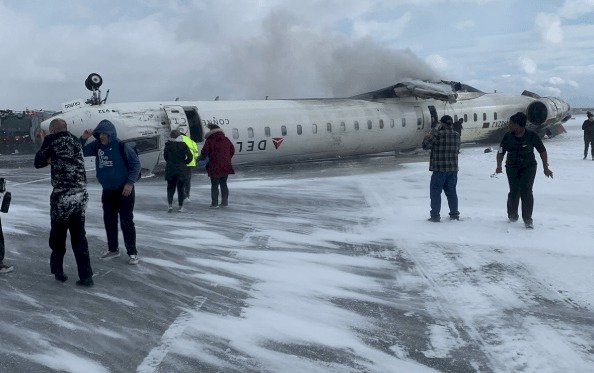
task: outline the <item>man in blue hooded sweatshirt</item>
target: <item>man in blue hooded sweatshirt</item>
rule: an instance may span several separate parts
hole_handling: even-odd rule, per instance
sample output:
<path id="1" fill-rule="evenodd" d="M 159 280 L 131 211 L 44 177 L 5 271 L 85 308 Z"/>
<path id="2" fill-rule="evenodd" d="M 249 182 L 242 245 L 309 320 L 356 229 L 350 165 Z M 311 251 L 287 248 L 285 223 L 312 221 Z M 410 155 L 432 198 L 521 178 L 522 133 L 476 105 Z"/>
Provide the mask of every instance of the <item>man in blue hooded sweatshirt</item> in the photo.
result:
<path id="1" fill-rule="evenodd" d="M 129 259 L 129 264 L 138 264 L 138 257 L 136 245 L 136 232 L 133 217 L 133 211 L 135 200 L 134 184 L 138 177 L 140 170 L 140 162 L 137 154 L 128 144 L 122 143 L 117 137 L 115 126 L 108 120 L 102 120 L 94 130 L 90 129 L 85 130 L 81 138 L 84 156 L 96 156 L 96 175 L 103 188 L 102 197 L 103 215 L 109 249 L 100 258 L 105 259 L 111 259 L 120 256 L 118 245 L 118 214 L 126 248 Z M 96 141 L 86 143 L 92 135 Z"/>

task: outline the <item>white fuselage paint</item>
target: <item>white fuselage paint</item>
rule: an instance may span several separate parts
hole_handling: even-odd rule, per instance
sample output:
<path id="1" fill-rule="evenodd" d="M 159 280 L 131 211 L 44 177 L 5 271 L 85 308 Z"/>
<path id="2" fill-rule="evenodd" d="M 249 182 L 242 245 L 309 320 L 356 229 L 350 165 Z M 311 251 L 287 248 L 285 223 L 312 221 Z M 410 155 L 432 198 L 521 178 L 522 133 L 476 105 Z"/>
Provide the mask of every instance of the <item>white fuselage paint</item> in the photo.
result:
<path id="1" fill-rule="evenodd" d="M 527 106 L 536 100 L 530 97 L 495 93 L 489 94 L 471 92 L 461 93 L 455 104 L 431 99 L 397 98 L 373 100 L 349 99 L 262 100 L 256 101 L 193 101 L 151 102 L 108 104 L 78 107 L 56 115 L 68 123 L 69 131 L 79 137 L 86 128 L 93 129 L 103 118 L 112 121 L 116 127 L 119 139 L 127 141 L 154 139 L 153 145 L 139 147 L 142 168 L 152 170 L 163 161 L 161 154 L 170 130 L 177 127 L 186 132 L 188 117 L 180 110 L 196 111 L 200 119 L 199 126 L 202 133 L 208 132 L 207 123 L 215 123 L 220 126 L 235 146 L 234 164 L 280 163 L 344 157 L 395 151 L 409 150 L 419 147 L 430 126 L 431 120 L 429 106 L 434 106 L 439 117 L 446 114 L 459 117 L 468 117 L 463 124 L 462 142 L 484 141 L 505 130 L 509 117 L 519 111 L 526 112 Z M 42 123 L 42 128 L 47 129 L 50 119 Z"/>

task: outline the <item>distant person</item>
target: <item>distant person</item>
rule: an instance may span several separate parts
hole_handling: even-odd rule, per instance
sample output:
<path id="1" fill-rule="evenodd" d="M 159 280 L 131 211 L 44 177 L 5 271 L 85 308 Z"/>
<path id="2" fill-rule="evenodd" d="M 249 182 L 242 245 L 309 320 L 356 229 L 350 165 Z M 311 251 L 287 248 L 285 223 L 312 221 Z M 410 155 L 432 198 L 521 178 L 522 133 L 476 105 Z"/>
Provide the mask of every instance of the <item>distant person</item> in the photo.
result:
<path id="1" fill-rule="evenodd" d="M 190 202 L 191 179 L 193 170 L 196 166 L 196 162 L 198 155 L 198 147 L 197 143 L 188 136 L 184 134 L 181 134 L 183 141 L 187 146 L 190 150 L 192 154 L 192 158 L 191 162 L 187 164 L 187 175 L 185 183 L 184 191 L 185 199 L 186 201 Z"/>
<path id="2" fill-rule="evenodd" d="M 187 164 L 193 160 L 193 156 L 191 151 L 182 138 L 179 130 L 173 130 L 170 134 L 170 140 L 166 142 L 163 154 L 166 162 L 165 173 L 165 178 L 167 181 L 168 212 L 172 212 L 173 197 L 177 187 L 178 199 L 178 211 L 183 213 L 183 204 L 185 196 L 185 185 L 187 181 L 188 173 L 188 168 Z"/>
<path id="3" fill-rule="evenodd" d="M 532 189 L 537 169 L 537 163 L 534 154 L 534 147 L 538 151 L 543 164 L 545 176 L 553 178 L 553 173 L 548 167 L 548 159 L 546 149 L 540 138 L 535 132 L 525 129 L 527 118 L 524 113 L 518 112 L 510 117 L 508 124 L 509 131 L 504 135 L 496 158 L 497 162 L 496 173 L 502 173 L 502 163 L 505 153 L 507 155 L 505 167 L 510 190 L 507 200 L 507 212 L 509 221 L 514 222 L 518 220 L 518 209 L 520 198 L 522 202 L 522 217 L 526 228 L 533 229 L 533 221 L 532 217 L 534 200 Z"/>
<path id="4" fill-rule="evenodd" d="M 11 265 L 6 264 L 3 262 L 5 255 L 5 244 L 2 227 L 1 220 L 0 218 L 0 274 L 8 273 L 13 271 L 14 267 Z"/>
<path id="5" fill-rule="evenodd" d="M 461 135 L 463 128 L 462 124 L 463 122 L 463 118 L 459 118 L 458 120 L 453 123 L 453 130 L 459 134 L 461 137 Z"/>
<path id="6" fill-rule="evenodd" d="M 108 120 L 102 120 L 94 130 L 86 129 L 81 137 L 85 156 L 95 156 L 97 178 L 103 188 L 101 200 L 103 208 L 103 217 L 108 243 L 108 250 L 100 257 L 105 260 L 120 256 L 118 244 L 118 214 L 127 253 L 129 257 L 128 264 L 135 265 L 139 262 L 136 244 L 136 233 L 133 212 L 135 201 L 135 190 L 134 186 L 139 176 L 140 168 L 140 162 L 137 154 L 129 145 L 120 141 L 117 137 L 115 126 Z M 94 140 L 85 145 L 86 141 L 93 135 Z"/>
<path id="7" fill-rule="evenodd" d="M 432 131 L 426 135 L 422 143 L 422 149 L 431 150 L 429 170 L 433 172 L 431 177 L 430 186 L 430 204 L 431 208 L 429 221 L 434 222 L 440 222 L 441 198 L 442 190 L 447 197 L 449 208 L 449 218 L 452 220 L 459 220 L 458 201 L 456 188 L 457 184 L 458 162 L 458 155 L 460 147 L 460 135 L 453 130 L 453 123 L 452 119 L 449 115 L 445 115 L 440 119 L 441 125 L 438 129 Z"/>
<path id="8" fill-rule="evenodd" d="M 587 159 L 588 149 L 591 144 L 591 150 L 592 160 L 594 160 L 594 114 L 588 110 L 587 115 L 587 120 L 583 121 L 582 129 L 584 132 L 584 155 L 583 159 Z"/>
<path id="9" fill-rule="evenodd" d="M 63 269 L 63 259 L 66 252 L 66 242 L 67 232 L 70 231 L 71 244 L 77 264 L 79 279 L 76 284 L 82 286 L 93 286 L 92 271 L 85 229 L 85 211 L 88 199 L 86 174 L 81 144 L 77 138 L 67 131 L 67 123 L 61 119 L 55 119 L 50 122 L 49 129 L 50 134 L 46 136 L 44 132 L 40 132 L 43 142 L 35 157 L 34 164 L 35 168 L 41 168 L 51 165 L 51 182 L 53 189 L 50 199 L 50 209 L 51 225 L 49 239 L 49 245 L 52 251 L 50 258 L 50 269 L 56 280 L 64 283 L 68 278 Z"/>
<path id="10" fill-rule="evenodd" d="M 225 135 L 221 128 L 217 125 L 213 124 L 208 124 L 209 131 L 205 136 L 206 140 L 201 152 L 200 159 L 204 159 L 209 156 L 209 162 L 207 166 L 207 173 L 211 180 L 211 208 L 217 208 L 219 205 L 218 201 L 219 193 L 219 185 L 221 192 L 221 201 L 220 206 L 228 206 L 228 201 L 229 191 L 227 185 L 227 179 L 229 174 L 234 174 L 234 172 L 231 161 L 235 151 L 233 144 Z"/>

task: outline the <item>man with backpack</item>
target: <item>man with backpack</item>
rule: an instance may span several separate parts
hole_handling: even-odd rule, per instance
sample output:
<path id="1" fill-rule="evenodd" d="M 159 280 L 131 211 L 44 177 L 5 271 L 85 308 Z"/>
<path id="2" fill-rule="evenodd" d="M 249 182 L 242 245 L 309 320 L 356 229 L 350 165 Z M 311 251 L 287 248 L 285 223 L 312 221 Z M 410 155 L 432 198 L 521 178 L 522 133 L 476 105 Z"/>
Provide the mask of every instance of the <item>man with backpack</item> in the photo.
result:
<path id="1" fill-rule="evenodd" d="M 140 162 L 138 156 L 132 147 L 118 139 L 115 127 L 109 120 L 102 120 L 94 130 L 90 129 L 85 130 L 81 138 L 84 156 L 96 156 L 96 175 L 103 188 L 102 197 L 103 215 L 108 244 L 108 250 L 100 257 L 105 260 L 120 256 L 118 245 L 118 214 L 130 265 L 139 263 L 136 245 L 136 232 L 133 217 L 133 212 L 135 200 L 134 184 L 138 180 L 140 169 Z M 96 140 L 86 143 L 91 136 Z"/>

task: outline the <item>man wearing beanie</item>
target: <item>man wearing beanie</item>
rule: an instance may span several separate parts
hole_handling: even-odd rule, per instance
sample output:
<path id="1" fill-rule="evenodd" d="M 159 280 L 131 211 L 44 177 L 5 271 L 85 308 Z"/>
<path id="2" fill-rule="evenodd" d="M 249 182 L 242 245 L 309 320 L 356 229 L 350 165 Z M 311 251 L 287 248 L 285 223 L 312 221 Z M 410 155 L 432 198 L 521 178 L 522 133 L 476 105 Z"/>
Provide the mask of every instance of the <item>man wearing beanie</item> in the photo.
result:
<path id="1" fill-rule="evenodd" d="M 497 162 L 496 173 L 502 173 L 502 161 L 507 152 L 507 157 L 505 166 L 510 190 L 507 199 L 507 210 L 509 222 L 514 222 L 518 220 L 518 210 L 520 198 L 522 202 L 522 217 L 526 228 L 533 229 L 533 223 L 532 215 L 534 202 L 532 189 L 537 169 L 537 163 L 534 154 L 534 147 L 538 151 L 543 165 L 545 176 L 553 178 L 553 173 L 548 167 L 548 159 L 546 149 L 538 135 L 534 132 L 526 129 L 527 118 L 524 113 L 518 112 L 510 117 L 508 124 L 509 132 L 504 135 L 496 158 Z"/>
<path id="2" fill-rule="evenodd" d="M 583 159 L 587 159 L 588 149 L 591 144 L 591 150 L 592 160 L 594 160 L 594 114 L 588 110 L 587 115 L 587 120 L 583 121 L 582 129 L 584 132 L 584 157 Z"/>
<path id="3" fill-rule="evenodd" d="M 431 208 L 429 221 L 434 222 L 440 222 L 441 198 L 442 190 L 447 198 L 450 212 L 449 216 L 451 220 L 459 220 L 458 201 L 456 189 L 458 168 L 458 155 L 460 147 L 460 136 L 457 132 L 453 130 L 453 119 L 448 115 L 444 115 L 440 120 L 442 126 L 438 129 L 433 129 L 425 137 L 422 144 L 423 149 L 431 150 L 429 169 L 432 173 L 430 184 L 430 204 Z"/>

